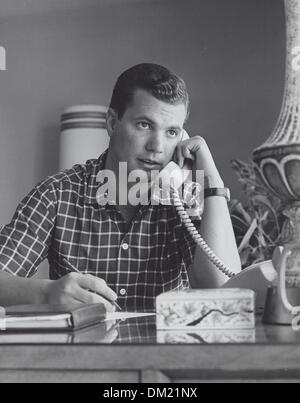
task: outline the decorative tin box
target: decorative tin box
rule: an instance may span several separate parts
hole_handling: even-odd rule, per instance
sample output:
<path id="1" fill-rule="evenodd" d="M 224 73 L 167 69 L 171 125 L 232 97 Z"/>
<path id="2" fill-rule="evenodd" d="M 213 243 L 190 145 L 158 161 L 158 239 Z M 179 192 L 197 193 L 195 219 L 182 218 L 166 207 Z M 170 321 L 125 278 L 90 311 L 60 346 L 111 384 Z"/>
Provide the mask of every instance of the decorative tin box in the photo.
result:
<path id="1" fill-rule="evenodd" d="M 191 289 L 182 291 L 171 291 L 161 294 L 156 297 L 156 322 L 158 330 L 174 330 L 213 329 L 250 329 L 255 327 L 255 294 L 252 290 L 242 289 L 208 289 L 204 290 L 196 289 Z"/>

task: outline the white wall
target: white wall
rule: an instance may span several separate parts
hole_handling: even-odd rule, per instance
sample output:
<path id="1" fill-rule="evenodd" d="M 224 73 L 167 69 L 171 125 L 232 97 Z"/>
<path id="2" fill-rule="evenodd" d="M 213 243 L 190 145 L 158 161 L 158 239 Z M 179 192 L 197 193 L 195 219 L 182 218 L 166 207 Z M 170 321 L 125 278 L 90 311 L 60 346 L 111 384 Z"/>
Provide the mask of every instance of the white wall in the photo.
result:
<path id="1" fill-rule="evenodd" d="M 9 220 L 21 198 L 40 180 L 57 170 L 60 112 L 67 106 L 80 103 L 108 104 L 114 82 L 122 71 L 133 64 L 145 61 L 165 64 L 183 77 L 189 86 L 192 97 L 192 113 L 187 127 L 191 134 L 200 134 L 205 136 L 216 158 L 217 164 L 226 182 L 232 189 L 234 196 L 239 196 L 240 188 L 230 166 L 231 158 L 250 159 L 252 150 L 267 138 L 275 124 L 280 109 L 284 78 L 284 16 L 282 0 L 167 0 L 107 2 L 100 2 L 92 7 L 59 12 L 57 6 L 53 12 L 2 17 L 0 3 L 0 44 L 7 49 L 7 72 L 0 71 L 0 225 Z"/>

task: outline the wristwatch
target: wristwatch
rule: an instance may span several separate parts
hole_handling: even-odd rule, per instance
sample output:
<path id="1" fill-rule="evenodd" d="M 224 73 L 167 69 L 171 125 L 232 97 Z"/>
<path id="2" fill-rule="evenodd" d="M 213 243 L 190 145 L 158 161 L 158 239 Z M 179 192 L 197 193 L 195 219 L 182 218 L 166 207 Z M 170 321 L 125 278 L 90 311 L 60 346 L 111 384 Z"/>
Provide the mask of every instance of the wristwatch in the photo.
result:
<path id="1" fill-rule="evenodd" d="M 204 198 L 215 196 L 225 197 L 228 203 L 230 200 L 230 189 L 226 187 L 223 188 L 208 188 L 204 189 Z"/>

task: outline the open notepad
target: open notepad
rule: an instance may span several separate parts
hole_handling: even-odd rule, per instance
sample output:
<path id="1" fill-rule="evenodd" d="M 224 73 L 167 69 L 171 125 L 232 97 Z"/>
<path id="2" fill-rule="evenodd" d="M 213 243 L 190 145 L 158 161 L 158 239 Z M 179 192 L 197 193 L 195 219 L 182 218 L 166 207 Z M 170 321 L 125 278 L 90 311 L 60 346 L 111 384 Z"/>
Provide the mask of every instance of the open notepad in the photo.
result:
<path id="1" fill-rule="evenodd" d="M 75 330 L 109 320 L 124 320 L 129 318 L 154 315 L 155 313 L 121 312 L 117 312 L 107 313 L 103 304 L 93 304 L 81 305 L 22 305 L 6 308 L 6 315 L 2 323 L 2 330 L 10 330 L 35 329 L 40 330 L 44 329 L 51 330 Z"/>

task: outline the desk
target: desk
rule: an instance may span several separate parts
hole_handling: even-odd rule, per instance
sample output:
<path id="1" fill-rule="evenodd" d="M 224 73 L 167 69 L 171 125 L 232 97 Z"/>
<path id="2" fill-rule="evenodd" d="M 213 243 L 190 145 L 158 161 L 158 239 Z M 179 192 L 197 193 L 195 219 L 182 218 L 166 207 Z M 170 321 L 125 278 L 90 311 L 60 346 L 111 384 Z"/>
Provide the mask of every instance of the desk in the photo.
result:
<path id="1" fill-rule="evenodd" d="M 242 334 L 227 334 L 225 340 L 221 333 L 180 335 L 169 335 L 157 333 L 155 326 L 155 316 L 128 320 L 115 327 L 100 325 L 71 334 L 0 334 L 0 382 L 116 382 L 181 382 L 240 381 L 268 381 L 279 382 L 300 380 L 300 332 L 295 332 L 289 327 L 263 326 L 259 317 L 255 330 Z M 163 344 L 163 340 L 175 344 Z M 230 342 L 225 345 L 224 340 Z"/>

